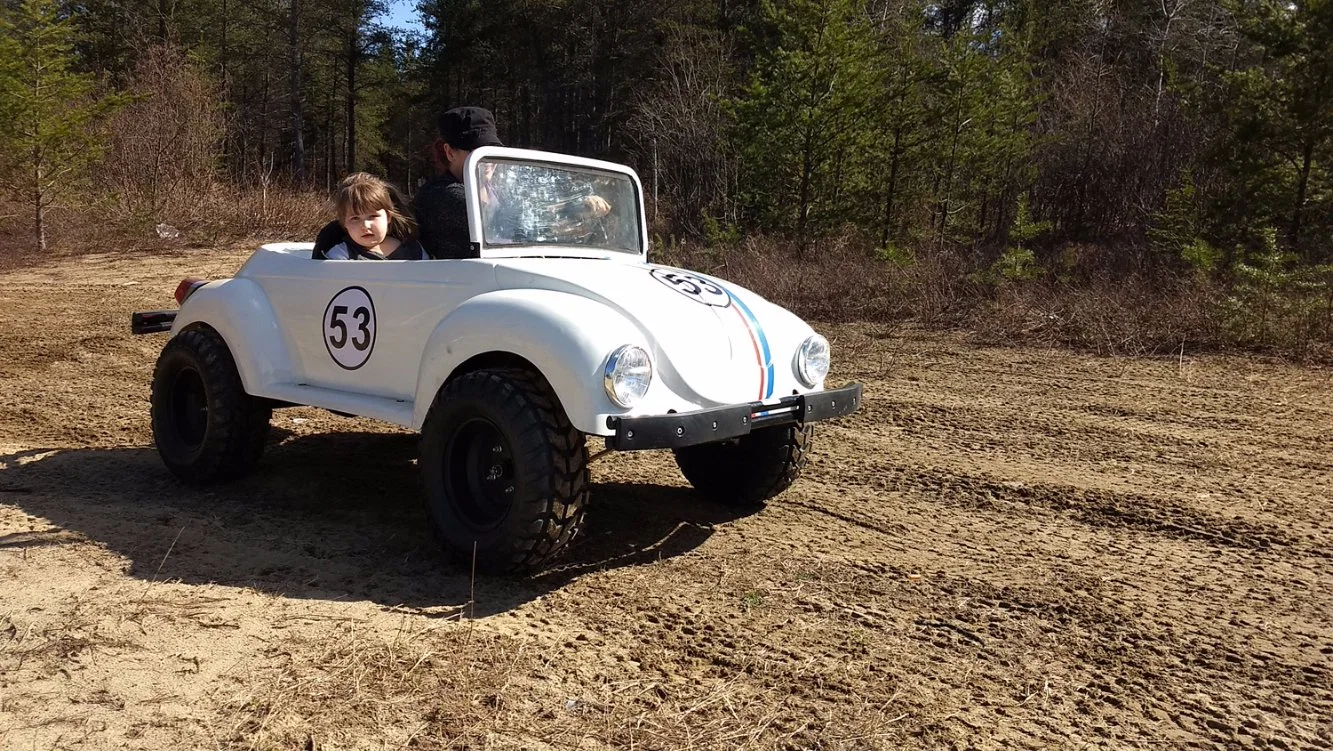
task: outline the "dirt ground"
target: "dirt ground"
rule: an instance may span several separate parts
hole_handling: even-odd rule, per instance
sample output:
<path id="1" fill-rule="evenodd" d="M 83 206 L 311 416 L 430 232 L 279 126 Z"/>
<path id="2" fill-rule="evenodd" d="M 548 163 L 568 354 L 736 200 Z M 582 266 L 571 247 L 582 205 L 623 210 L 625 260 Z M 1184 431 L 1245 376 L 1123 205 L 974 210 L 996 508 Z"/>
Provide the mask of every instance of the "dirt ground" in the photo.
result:
<path id="1" fill-rule="evenodd" d="M 130 337 L 130 311 L 171 306 L 170 294 L 182 275 L 230 276 L 244 252 L 180 252 L 142 256 L 86 256 L 0 273 L 0 748 L 272 749 L 1205 748 L 1328 749 L 1333 742 L 1333 411 L 1330 372 L 1233 358 L 1101 359 L 1066 352 L 975 347 L 962 337 L 867 326 L 827 327 L 837 363 L 831 382 L 864 381 L 866 408 L 843 422 L 820 426 L 807 475 L 761 512 L 745 515 L 696 500 L 667 454 L 613 455 L 597 461 L 587 530 L 560 564 L 532 580 L 476 579 L 445 562 L 432 544 L 417 498 L 413 435 L 311 409 L 280 410 L 260 471 L 235 485 L 192 491 L 167 474 L 150 443 L 147 381 L 165 336 Z"/>

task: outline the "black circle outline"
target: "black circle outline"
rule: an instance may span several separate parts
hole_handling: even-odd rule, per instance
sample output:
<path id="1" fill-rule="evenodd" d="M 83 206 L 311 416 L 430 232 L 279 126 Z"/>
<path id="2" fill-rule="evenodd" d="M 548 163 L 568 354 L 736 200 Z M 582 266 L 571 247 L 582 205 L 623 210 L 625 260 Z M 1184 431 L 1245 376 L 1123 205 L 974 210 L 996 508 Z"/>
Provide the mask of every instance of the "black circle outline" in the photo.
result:
<path id="1" fill-rule="evenodd" d="M 650 269 L 650 275 L 660 283 L 678 293 L 701 304 L 722 309 L 731 307 L 732 301 L 730 293 L 718 283 L 689 270 L 670 268 L 656 267 Z M 714 304 L 700 295 L 684 291 L 678 286 L 662 277 L 667 273 L 679 273 L 697 280 L 705 282 L 721 290 L 725 298 L 725 302 L 721 304 Z"/>
<path id="2" fill-rule="evenodd" d="M 361 368 L 371 359 L 378 333 L 378 319 L 373 298 L 365 288 L 358 285 L 354 285 L 342 289 L 332 297 L 327 305 L 321 320 L 321 337 L 331 358 L 337 365 L 345 370 L 353 371 Z M 342 364 L 333 353 L 324 329 L 328 319 L 329 312 L 334 302 L 344 293 L 351 290 L 359 290 L 364 294 L 370 305 L 372 320 L 375 324 L 371 339 L 370 345 L 362 362 L 355 366 L 350 367 Z"/>

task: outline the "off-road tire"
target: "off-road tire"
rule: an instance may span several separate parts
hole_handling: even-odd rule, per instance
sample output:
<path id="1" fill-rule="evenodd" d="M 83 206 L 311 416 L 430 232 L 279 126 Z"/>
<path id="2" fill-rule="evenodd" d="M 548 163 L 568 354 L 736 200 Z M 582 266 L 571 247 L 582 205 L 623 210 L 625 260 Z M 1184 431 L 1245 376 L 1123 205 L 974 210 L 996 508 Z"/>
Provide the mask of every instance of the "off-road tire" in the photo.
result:
<path id="1" fill-rule="evenodd" d="M 471 565 L 474 549 L 477 570 L 491 575 L 533 572 L 557 555 L 581 528 L 588 497 L 589 475 L 585 436 L 573 427 L 549 385 L 538 375 L 522 369 L 476 370 L 452 379 L 436 395 L 422 429 L 419 461 L 426 507 L 433 530 L 451 558 L 465 567 Z"/>
<path id="2" fill-rule="evenodd" d="M 676 461 L 684 476 L 696 490 L 712 500 L 725 505 L 740 507 L 757 507 L 787 489 L 799 476 L 806 462 L 808 446 L 812 433 L 812 426 L 807 424 L 761 428 L 735 440 L 684 447 L 674 450 Z"/>
<path id="3" fill-rule="evenodd" d="M 164 348 L 155 365 L 151 394 L 152 429 L 159 454 L 170 471 L 187 483 L 201 485 L 236 479 L 252 470 L 260 458 L 268 432 L 271 408 L 266 401 L 250 396 L 245 392 L 232 355 L 225 342 L 215 330 L 201 326 L 187 329 L 174 336 Z"/>

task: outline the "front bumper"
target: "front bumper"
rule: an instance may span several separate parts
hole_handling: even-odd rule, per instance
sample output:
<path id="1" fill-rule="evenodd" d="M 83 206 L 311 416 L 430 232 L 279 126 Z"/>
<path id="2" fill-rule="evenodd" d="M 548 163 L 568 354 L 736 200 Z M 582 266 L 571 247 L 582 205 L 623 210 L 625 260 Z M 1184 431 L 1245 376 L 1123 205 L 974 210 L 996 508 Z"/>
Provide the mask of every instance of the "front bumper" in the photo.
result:
<path id="1" fill-rule="evenodd" d="M 638 417 L 609 417 L 606 425 L 616 433 L 606 438 L 607 448 L 620 451 L 675 448 L 736 438 L 746 435 L 756 428 L 829 419 L 847 415 L 859 408 L 862 396 L 862 384 L 856 383 L 842 388 L 786 397 L 775 404 L 758 402 L 705 409 L 692 412 Z"/>

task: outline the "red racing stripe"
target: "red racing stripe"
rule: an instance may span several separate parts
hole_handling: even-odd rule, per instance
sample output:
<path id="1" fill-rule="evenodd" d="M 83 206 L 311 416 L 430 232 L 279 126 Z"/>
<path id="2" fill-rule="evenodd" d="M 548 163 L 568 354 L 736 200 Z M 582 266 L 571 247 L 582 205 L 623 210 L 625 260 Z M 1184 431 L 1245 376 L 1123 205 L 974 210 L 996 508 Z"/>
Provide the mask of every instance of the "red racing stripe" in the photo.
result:
<path id="1" fill-rule="evenodd" d="M 736 304 L 729 305 L 736 312 L 751 340 L 754 351 L 756 361 L 760 371 L 760 378 L 758 396 L 759 401 L 764 398 L 764 384 L 766 369 L 760 351 L 759 345 L 751 326 L 749 322 Z"/>

